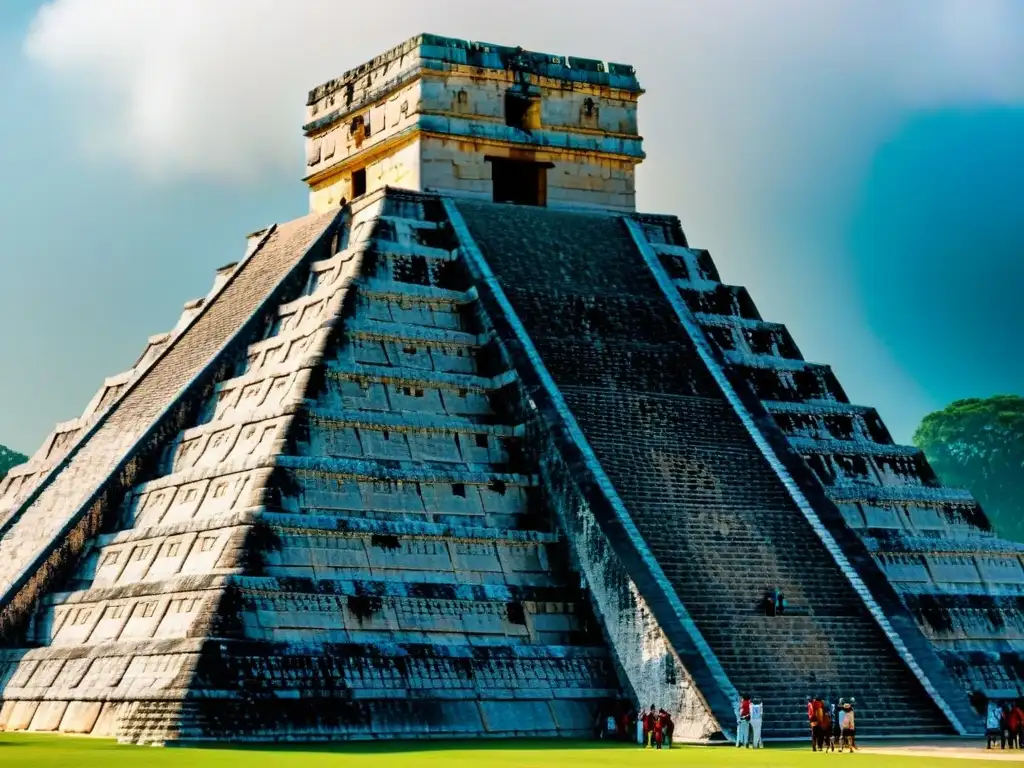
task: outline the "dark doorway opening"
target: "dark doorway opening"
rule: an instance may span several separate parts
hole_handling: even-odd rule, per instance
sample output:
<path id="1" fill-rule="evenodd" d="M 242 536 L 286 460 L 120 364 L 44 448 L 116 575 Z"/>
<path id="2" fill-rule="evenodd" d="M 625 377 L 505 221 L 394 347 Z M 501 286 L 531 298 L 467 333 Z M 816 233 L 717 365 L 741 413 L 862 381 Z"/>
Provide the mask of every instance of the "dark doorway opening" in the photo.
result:
<path id="1" fill-rule="evenodd" d="M 493 199 L 496 202 L 536 206 L 546 206 L 547 180 L 547 169 L 553 166 L 549 163 L 542 163 L 501 158 L 486 158 L 492 165 Z"/>
<path id="2" fill-rule="evenodd" d="M 366 179 L 366 172 L 365 168 L 354 171 L 352 175 L 352 194 L 353 198 L 357 198 L 365 194 L 367 190 Z"/>
<path id="3" fill-rule="evenodd" d="M 533 100 L 526 95 L 509 90 L 505 95 L 505 119 L 506 125 L 528 131 L 530 130 L 530 112 Z"/>

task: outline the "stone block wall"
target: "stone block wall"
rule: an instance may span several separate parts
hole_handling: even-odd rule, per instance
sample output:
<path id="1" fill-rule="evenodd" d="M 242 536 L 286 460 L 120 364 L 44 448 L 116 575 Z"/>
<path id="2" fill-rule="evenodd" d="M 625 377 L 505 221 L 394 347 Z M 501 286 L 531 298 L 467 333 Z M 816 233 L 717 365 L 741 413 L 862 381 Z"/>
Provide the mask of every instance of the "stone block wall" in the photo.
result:
<path id="1" fill-rule="evenodd" d="M 461 41 L 416 39 L 312 92 L 307 107 L 307 176 L 312 210 L 323 210 L 355 195 L 353 173 L 365 173 L 365 192 L 372 192 L 386 185 L 492 199 L 491 165 L 487 158 L 508 158 L 550 164 L 547 174 L 548 204 L 555 207 L 572 205 L 635 210 L 634 166 L 644 158 L 636 125 L 639 88 L 631 74 L 603 75 L 594 62 L 565 60 L 555 57 L 496 49 L 477 56 Z M 506 94 L 513 91 L 535 102 L 528 125 L 518 125 L 507 115 Z"/>

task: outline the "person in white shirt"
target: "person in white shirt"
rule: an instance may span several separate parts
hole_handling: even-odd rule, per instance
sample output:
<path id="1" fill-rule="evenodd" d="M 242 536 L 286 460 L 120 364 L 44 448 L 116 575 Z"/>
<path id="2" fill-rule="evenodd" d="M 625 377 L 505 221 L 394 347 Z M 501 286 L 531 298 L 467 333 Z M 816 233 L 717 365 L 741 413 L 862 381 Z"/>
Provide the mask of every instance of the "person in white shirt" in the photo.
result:
<path id="1" fill-rule="evenodd" d="M 989 702 L 987 710 L 986 725 L 987 749 L 992 749 L 994 742 L 1001 739 L 1001 718 L 1002 710 L 999 704 L 995 702 Z"/>
<path id="2" fill-rule="evenodd" d="M 846 740 L 843 736 L 845 729 L 845 724 L 847 713 L 846 708 L 844 707 L 838 710 L 838 724 L 841 736 L 839 752 L 843 753 Z"/>
<path id="3" fill-rule="evenodd" d="M 763 703 L 759 698 L 756 703 L 752 704 L 750 716 L 750 726 L 752 733 L 751 741 L 754 748 L 757 749 L 763 746 L 761 737 L 763 716 Z"/>
<path id="4" fill-rule="evenodd" d="M 841 732 L 842 736 L 842 741 L 840 747 L 840 752 L 848 745 L 851 753 L 855 751 L 855 711 L 853 710 L 850 701 L 843 704 L 843 724 Z"/>

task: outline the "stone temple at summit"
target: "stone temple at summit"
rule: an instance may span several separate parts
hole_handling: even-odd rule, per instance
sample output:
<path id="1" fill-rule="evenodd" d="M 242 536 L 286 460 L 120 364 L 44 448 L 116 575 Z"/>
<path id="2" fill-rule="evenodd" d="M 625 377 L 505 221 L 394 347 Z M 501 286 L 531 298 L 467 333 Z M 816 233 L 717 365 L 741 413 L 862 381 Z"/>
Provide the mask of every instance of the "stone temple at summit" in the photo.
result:
<path id="1" fill-rule="evenodd" d="M 739 693 L 764 699 L 766 737 L 805 737 L 807 696 L 855 696 L 862 734 L 930 737 L 981 732 L 980 701 L 1024 694 L 1024 548 L 998 538 L 971 495 L 942 485 L 918 449 L 896 445 L 874 409 L 851 403 L 828 365 L 805 360 L 785 326 L 762 318 L 745 288 L 723 283 L 708 252 L 690 246 L 678 218 L 635 211 L 634 171 L 644 157 L 636 120 L 640 86 L 630 66 L 422 34 L 310 92 L 304 129 L 311 214 L 252 234 L 239 262 L 220 268 L 207 295 L 189 302 L 173 330 L 152 337 L 132 368 L 107 380 L 79 418 L 58 425 L 30 461 L 0 482 L 0 724 L 4 729 L 101 735 L 141 743 L 504 736 L 591 736 L 597 714 L 617 700 L 670 709 L 677 741 L 712 741 L 734 735 Z M 789 600 L 784 615 L 766 616 L 765 596 L 777 589 Z"/>

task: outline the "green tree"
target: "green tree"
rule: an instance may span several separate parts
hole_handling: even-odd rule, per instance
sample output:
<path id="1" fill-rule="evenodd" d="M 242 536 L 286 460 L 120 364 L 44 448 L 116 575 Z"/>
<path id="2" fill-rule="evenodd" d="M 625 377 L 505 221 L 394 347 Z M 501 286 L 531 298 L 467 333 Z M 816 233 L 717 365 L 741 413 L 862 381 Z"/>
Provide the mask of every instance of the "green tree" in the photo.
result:
<path id="1" fill-rule="evenodd" d="M 985 399 L 968 399 L 956 401 L 943 409 L 927 415 L 914 434 L 913 441 L 925 454 L 944 484 L 968 488 L 983 506 L 997 533 L 1002 537 L 1024 542 L 1024 397 L 1013 395 L 998 395 Z"/>
<path id="2" fill-rule="evenodd" d="M 12 450 L 0 444 L 0 481 L 11 468 L 27 461 L 28 457 Z"/>

